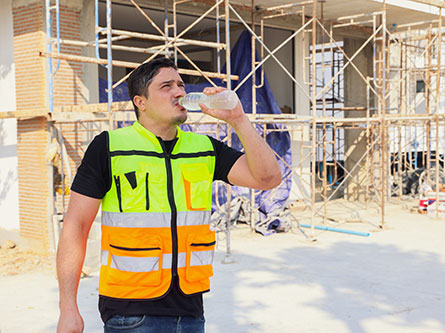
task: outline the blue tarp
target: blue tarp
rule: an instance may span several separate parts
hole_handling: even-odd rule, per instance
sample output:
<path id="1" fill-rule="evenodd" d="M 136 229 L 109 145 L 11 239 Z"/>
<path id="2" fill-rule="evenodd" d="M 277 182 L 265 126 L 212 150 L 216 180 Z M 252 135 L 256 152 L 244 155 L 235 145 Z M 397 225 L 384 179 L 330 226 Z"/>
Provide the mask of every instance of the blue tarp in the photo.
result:
<path id="1" fill-rule="evenodd" d="M 261 211 L 267 214 L 273 210 L 282 206 L 289 196 L 291 185 L 291 169 L 287 166 L 292 164 L 291 157 L 290 137 L 288 131 L 272 131 L 267 134 L 266 139 L 269 144 L 285 162 L 279 161 L 284 180 L 278 189 L 272 195 L 271 191 L 257 191 L 256 196 L 255 207 L 259 207 Z M 251 37 L 249 31 L 244 31 L 240 36 L 236 44 L 231 52 L 231 74 L 240 76 L 238 81 L 232 81 L 232 89 L 235 89 L 238 83 L 251 72 Z M 262 114 L 281 114 L 281 111 L 274 97 L 267 79 L 265 76 L 263 86 L 257 89 L 257 113 Z M 236 91 L 239 97 L 246 113 L 252 113 L 252 76 Z M 114 101 L 124 101 L 129 100 L 126 83 L 122 83 L 118 88 L 113 90 L 113 97 Z M 208 83 L 193 84 L 186 85 L 186 91 L 191 92 L 202 91 L 204 87 L 212 85 Z M 250 198 L 249 190 L 245 188 L 233 186 L 232 195 L 236 196 L 240 195 Z M 106 85 L 106 81 L 100 79 L 100 102 L 107 102 Z M 227 201 L 225 187 L 220 187 L 218 194 L 218 203 L 223 204 Z M 232 135 L 232 146 L 236 149 L 241 150 L 242 146 L 237 136 L 234 132 Z M 227 130 L 220 130 L 220 140 L 227 136 Z M 226 86 L 220 79 L 214 79 L 215 84 L 219 86 Z M 255 78 L 258 85 L 260 82 L 260 68 Z M 277 128 L 278 125 L 270 124 L 266 126 L 270 130 Z M 182 125 L 183 130 L 192 130 L 192 126 Z M 257 126 L 257 130 L 261 133 L 265 132 L 262 126 Z M 227 72 L 224 66 L 222 73 Z M 256 55 L 257 62 L 259 59 L 258 55 Z M 205 131 L 204 127 L 199 129 Z M 209 132 L 213 130 L 209 127 Z"/>

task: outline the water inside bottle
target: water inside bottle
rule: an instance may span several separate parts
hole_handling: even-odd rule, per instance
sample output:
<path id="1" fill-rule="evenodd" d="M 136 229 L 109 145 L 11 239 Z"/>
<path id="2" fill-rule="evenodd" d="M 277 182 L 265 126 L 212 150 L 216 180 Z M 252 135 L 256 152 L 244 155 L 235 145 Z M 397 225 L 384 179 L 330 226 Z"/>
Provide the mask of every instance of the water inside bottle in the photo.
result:
<path id="1" fill-rule="evenodd" d="M 217 109 L 232 109 L 236 106 L 238 102 L 238 96 L 234 91 L 228 90 L 223 91 L 213 95 L 208 95 L 201 93 L 188 93 L 183 97 L 178 100 L 179 104 L 184 107 L 188 110 L 200 110 L 199 104 L 205 104 L 208 108 Z"/>

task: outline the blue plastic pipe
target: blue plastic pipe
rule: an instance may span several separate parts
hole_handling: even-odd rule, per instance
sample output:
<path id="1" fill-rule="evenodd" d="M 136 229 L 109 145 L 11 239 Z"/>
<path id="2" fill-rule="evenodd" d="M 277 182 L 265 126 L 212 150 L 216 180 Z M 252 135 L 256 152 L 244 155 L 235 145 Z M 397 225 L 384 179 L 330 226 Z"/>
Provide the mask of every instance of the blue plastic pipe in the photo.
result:
<path id="1" fill-rule="evenodd" d="M 355 231 L 344 229 L 335 228 L 322 226 L 314 226 L 315 229 L 320 230 L 330 231 L 344 233 L 356 235 L 363 236 L 367 237 L 370 236 L 370 233 Z M 310 228 L 311 228 L 311 225 L 307 224 L 300 224 L 301 227 Z"/>

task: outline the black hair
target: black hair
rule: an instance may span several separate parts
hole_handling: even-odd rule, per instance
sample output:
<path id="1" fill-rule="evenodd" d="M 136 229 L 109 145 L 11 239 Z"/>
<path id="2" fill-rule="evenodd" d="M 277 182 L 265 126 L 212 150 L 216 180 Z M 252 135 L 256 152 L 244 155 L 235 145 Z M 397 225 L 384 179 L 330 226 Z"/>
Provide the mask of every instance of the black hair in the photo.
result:
<path id="1" fill-rule="evenodd" d="M 137 67 L 130 75 L 127 80 L 128 91 L 130 99 L 133 104 L 137 119 L 139 118 L 138 109 L 133 100 L 136 95 L 144 96 L 148 99 L 148 88 L 151 83 L 153 79 L 158 73 L 161 68 L 166 68 L 170 67 L 176 69 L 177 71 L 177 67 L 171 59 L 164 57 L 160 57 L 152 60 Z"/>

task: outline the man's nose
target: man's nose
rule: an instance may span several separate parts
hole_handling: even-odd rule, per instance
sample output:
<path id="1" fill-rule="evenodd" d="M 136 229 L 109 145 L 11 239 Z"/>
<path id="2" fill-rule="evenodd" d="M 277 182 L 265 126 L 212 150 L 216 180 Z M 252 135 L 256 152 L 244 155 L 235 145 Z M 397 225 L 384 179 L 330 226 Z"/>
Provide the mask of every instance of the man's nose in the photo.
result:
<path id="1" fill-rule="evenodd" d="M 178 85 L 176 85 L 174 92 L 175 96 L 179 97 L 183 97 L 186 93 L 185 94 L 185 89 L 182 87 Z"/>

